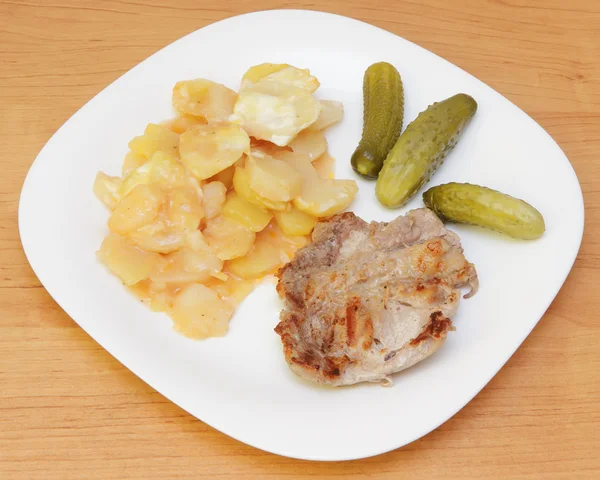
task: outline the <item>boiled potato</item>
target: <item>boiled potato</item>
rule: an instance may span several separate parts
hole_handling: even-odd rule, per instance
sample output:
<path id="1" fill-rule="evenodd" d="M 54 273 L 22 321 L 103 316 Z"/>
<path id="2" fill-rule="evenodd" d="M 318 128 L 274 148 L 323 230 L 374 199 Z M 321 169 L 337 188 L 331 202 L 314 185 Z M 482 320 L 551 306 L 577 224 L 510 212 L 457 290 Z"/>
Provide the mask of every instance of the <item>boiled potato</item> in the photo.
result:
<path id="1" fill-rule="evenodd" d="M 126 195 L 136 186 L 140 184 L 155 184 L 165 188 L 171 188 L 181 186 L 188 186 L 191 184 L 189 176 L 182 165 L 179 164 L 173 156 L 160 151 L 155 153 L 148 161 L 131 172 L 128 176 L 124 178 L 119 188 L 119 195 L 122 197 Z"/>
<path id="2" fill-rule="evenodd" d="M 300 174 L 303 182 L 308 181 L 318 180 L 319 176 L 310 159 L 308 156 L 297 154 L 294 152 L 283 152 L 278 154 L 276 158 L 284 161 Z"/>
<path id="3" fill-rule="evenodd" d="M 234 112 L 230 120 L 243 126 L 246 131 L 255 138 L 269 141 L 279 146 L 285 146 L 301 131 L 316 121 L 323 106 L 311 95 L 320 86 L 315 77 L 311 76 L 309 70 L 301 70 L 294 67 L 265 64 L 251 68 L 242 83 L 242 87 L 237 98 L 234 108 Z"/>
<path id="4" fill-rule="evenodd" d="M 211 219 L 217 217 L 221 212 L 226 199 L 227 187 L 221 182 L 217 181 L 213 181 L 202 186 L 204 201 L 204 207 L 207 219 Z"/>
<path id="5" fill-rule="evenodd" d="M 181 289 L 175 297 L 170 313 L 174 321 L 174 328 L 185 336 L 198 339 L 225 335 L 228 330 L 228 323 L 233 313 L 233 307 L 221 299 L 216 292 L 201 284 L 193 283 Z"/>
<path id="6" fill-rule="evenodd" d="M 166 198 L 163 192 L 159 187 L 152 185 L 140 184 L 135 187 L 117 204 L 108 221 L 108 226 L 112 233 L 126 234 L 152 222 L 158 217 L 160 210 L 165 202 Z"/>
<path id="7" fill-rule="evenodd" d="M 289 212 L 278 212 L 275 216 L 277 223 L 285 235 L 297 236 L 298 235 L 309 235 L 312 231 L 318 219 L 314 216 L 308 214 L 293 207 Z"/>
<path id="8" fill-rule="evenodd" d="M 257 153 L 249 156 L 246 162 L 246 167 L 248 172 L 250 187 L 262 197 L 266 198 L 273 201 L 287 201 L 291 200 L 299 194 L 302 188 L 302 177 L 297 171 L 286 162 L 267 156 L 261 156 Z"/>
<path id="9" fill-rule="evenodd" d="M 176 157 L 179 143 L 179 135 L 173 132 L 163 125 L 153 124 L 148 124 L 143 135 L 136 137 L 129 142 L 129 147 L 131 151 L 148 159 L 152 157 L 157 152 L 161 151 Z"/>
<path id="10" fill-rule="evenodd" d="M 214 279 L 204 284 L 213 290 L 224 300 L 225 300 L 234 306 L 240 305 L 245 298 L 253 291 L 256 285 L 256 280 L 247 280 L 238 278 L 232 275 L 226 275 L 226 277 L 223 281 Z"/>
<path id="11" fill-rule="evenodd" d="M 273 215 L 264 209 L 252 204 L 232 191 L 228 196 L 223 208 L 223 216 L 240 223 L 251 231 L 258 232 L 264 229 L 270 221 Z"/>
<path id="12" fill-rule="evenodd" d="M 252 83 L 271 83 L 279 85 L 301 89 L 312 94 L 319 88 L 320 84 L 316 77 L 312 76 L 309 69 L 301 69 L 288 65 L 274 65 L 269 73 L 261 77 L 258 81 Z M 257 70 L 261 69 L 260 74 L 266 73 L 269 67 L 258 66 L 250 69 L 245 76 L 252 71 L 252 74 L 258 73 Z M 274 64 L 262 64 L 267 66 Z M 282 66 L 285 68 L 278 68 Z M 257 77 L 259 75 L 252 75 Z"/>
<path id="13" fill-rule="evenodd" d="M 100 261 L 126 285 L 133 285 L 149 277 L 151 273 L 159 266 L 162 260 L 160 255 L 144 251 L 130 244 L 121 236 L 114 234 L 110 234 L 104 240 L 97 254 Z"/>
<path id="14" fill-rule="evenodd" d="M 121 179 L 118 177 L 112 177 L 107 175 L 102 172 L 98 172 L 95 179 L 93 187 L 93 191 L 97 198 L 109 208 L 112 210 L 116 207 L 120 199 L 119 191 L 119 187 L 121 183 Z"/>
<path id="15" fill-rule="evenodd" d="M 329 153 L 325 153 L 311 163 L 317 172 L 320 178 L 333 178 L 335 171 L 335 160 Z"/>
<path id="16" fill-rule="evenodd" d="M 327 142 L 323 133 L 319 131 L 304 130 L 297 135 L 289 144 L 294 153 L 308 157 L 311 161 L 316 159 L 327 151 Z"/>
<path id="17" fill-rule="evenodd" d="M 203 232 L 205 239 L 218 258 L 222 260 L 227 260 L 243 256 L 251 250 L 255 237 L 255 233 L 249 230 L 240 224 L 223 216 L 219 216 L 207 222 L 207 225 Z"/>
<path id="18" fill-rule="evenodd" d="M 358 186 L 354 180 L 324 179 L 314 182 L 305 182 L 301 194 L 293 200 L 293 204 L 297 209 L 314 216 L 319 217 L 327 217 L 343 211 L 352 201 L 358 191 Z"/>
<path id="19" fill-rule="evenodd" d="M 155 284 L 160 284 L 165 285 L 169 288 L 178 288 L 190 283 L 203 283 L 211 279 L 213 274 L 221 271 L 223 264 L 210 249 L 203 251 L 197 251 L 183 248 L 175 252 L 168 254 L 166 257 L 167 264 L 159 271 L 154 273 L 150 276 L 150 280 Z"/>
<path id="20" fill-rule="evenodd" d="M 131 172 L 137 168 L 145 163 L 148 159 L 147 157 L 138 153 L 131 151 L 129 151 L 126 155 L 123 162 L 122 170 L 122 174 L 123 178 L 127 177 Z"/>
<path id="21" fill-rule="evenodd" d="M 258 278 L 276 272 L 284 262 L 280 251 L 274 247 L 264 236 L 260 236 L 257 240 L 252 249 L 247 255 L 226 262 L 225 270 L 241 278 L 248 279 Z"/>
<path id="22" fill-rule="evenodd" d="M 264 63 L 252 67 L 245 73 L 242 79 L 242 88 L 249 84 L 253 84 L 257 83 L 262 79 L 274 73 L 289 67 L 289 64 L 282 64 Z"/>
<path id="23" fill-rule="evenodd" d="M 207 180 L 209 182 L 219 182 L 224 185 L 227 191 L 233 187 L 233 177 L 235 173 L 236 164 L 241 163 L 242 158 L 232 165 L 214 175 Z"/>
<path id="24" fill-rule="evenodd" d="M 168 213 L 168 218 L 169 226 L 177 230 L 182 230 L 190 232 L 197 230 L 201 221 L 204 217 L 205 213 L 204 207 L 202 206 L 200 197 L 194 188 L 177 188 L 169 192 Z"/>
<path id="25" fill-rule="evenodd" d="M 199 125 L 191 128 L 181 135 L 180 146 L 181 161 L 190 172 L 199 179 L 206 179 L 232 165 L 245 153 L 249 153 L 250 139 L 244 130 L 238 125 L 212 125 Z"/>
<path id="26" fill-rule="evenodd" d="M 165 122 L 164 125 L 166 127 L 170 130 L 180 135 L 190 128 L 195 125 L 206 124 L 207 120 L 203 117 L 193 116 L 194 115 L 181 114 L 172 120 Z"/>
<path id="27" fill-rule="evenodd" d="M 167 254 L 175 251 L 183 247 L 186 243 L 186 232 L 162 230 L 157 231 L 151 223 L 133 232 L 129 233 L 128 237 L 132 243 L 144 250 L 150 252 Z"/>
<path id="28" fill-rule="evenodd" d="M 173 106 L 181 113 L 205 118 L 209 122 L 219 122 L 226 121 L 233 112 L 233 107 L 235 103 L 237 96 L 236 92 L 220 84 L 204 79 L 198 79 L 186 81 L 178 82 L 173 89 Z"/>
<path id="29" fill-rule="evenodd" d="M 340 102 L 328 100 L 321 100 L 320 102 L 322 109 L 316 121 L 307 128 L 310 130 L 322 130 L 341 121 L 344 113 L 343 104 Z"/>
<path id="30" fill-rule="evenodd" d="M 276 211 L 286 211 L 289 207 L 288 203 L 284 201 L 272 201 L 261 196 L 252 189 L 250 185 L 250 176 L 247 167 L 236 167 L 233 182 L 234 188 L 237 194 L 249 202 L 260 207 L 267 208 Z"/>

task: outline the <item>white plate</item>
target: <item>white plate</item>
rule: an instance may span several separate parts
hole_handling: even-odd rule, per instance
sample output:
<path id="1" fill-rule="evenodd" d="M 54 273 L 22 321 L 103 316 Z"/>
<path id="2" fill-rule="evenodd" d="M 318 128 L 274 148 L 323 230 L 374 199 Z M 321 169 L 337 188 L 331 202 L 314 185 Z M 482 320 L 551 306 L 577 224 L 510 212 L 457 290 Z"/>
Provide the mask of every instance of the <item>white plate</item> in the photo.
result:
<path id="1" fill-rule="evenodd" d="M 578 251 L 583 231 L 583 202 L 580 187 L 569 161 L 551 137 L 526 114 L 483 83 L 439 57 L 395 35 L 356 20 L 312 11 L 274 10 L 243 15 L 212 24 L 181 39 L 147 59 L 105 89 L 68 120 L 40 152 L 24 183 L 18 215 L 24 250 L 39 279 L 62 308 L 99 343 L 139 377 L 188 412 L 234 438 L 270 452 L 303 459 L 336 460 L 360 458 L 386 452 L 418 439 L 454 415 L 494 376 L 538 322 L 564 282 Z M 457 227 L 468 259 L 476 264 L 482 286 L 477 296 L 462 303 L 455 321 L 457 329 L 438 353 L 396 377 L 392 389 L 370 384 L 338 389 L 319 388 L 298 380 L 287 368 L 278 336 L 273 331 L 281 307 L 271 282 L 263 285 L 249 297 L 234 317 L 227 337 L 200 342 L 188 340 L 173 332 L 167 315 L 152 313 L 133 298 L 94 258 L 106 230 L 107 212 L 91 192 L 97 170 L 118 174 L 130 138 L 142 132 L 146 123 L 171 117 L 171 87 L 179 80 L 205 76 L 236 89 L 247 67 L 267 61 L 309 67 L 321 82 L 320 97 L 343 101 L 347 113 L 342 124 L 329 131 L 330 150 L 338 160 L 337 177 L 355 178 L 348 160 L 360 137 L 362 118 L 362 77 L 367 66 L 382 59 L 395 64 L 404 79 L 407 122 L 431 103 L 463 91 L 478 101 L 479 111 L 455 150 L 431 182 L 463 181 L 486 185 L 528 200 L 544 214 L 548 231 L 537 241 L 517 241 L 476 228 Z M 422 204 L 420 194 L 401 211 L 386 211 L 376 203 L 372 182 L 359 181 L 360 193 L 352 208 L 365 219 L 387 220 Z"/>

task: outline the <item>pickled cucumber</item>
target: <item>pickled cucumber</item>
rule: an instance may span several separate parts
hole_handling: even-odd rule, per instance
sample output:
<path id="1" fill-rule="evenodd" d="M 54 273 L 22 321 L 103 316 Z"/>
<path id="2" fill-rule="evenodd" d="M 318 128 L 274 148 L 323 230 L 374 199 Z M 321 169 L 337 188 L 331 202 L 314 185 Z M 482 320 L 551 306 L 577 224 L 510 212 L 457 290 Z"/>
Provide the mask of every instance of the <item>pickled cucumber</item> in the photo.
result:
<path id="1" fill-rule="evenodd" d="M 419 114 L 400 137 L 385 159 L 383 167 L 379 175 L 376 186 L 376 195 L 380 202 L 387 207 L 399 207 L 405 204 L 432 175 L 456 144 L 461 133 L 477 111 L 477 103 L 473 98 L 465 94 L 458 94 L 438 103 L 435 103 Z"/>
<path id="2" fill-rule="evenodd" d="M 429 188 L 423 195 L 424 204 L 436 213 L 443 220 L 452 222 L 472 224 L 484 227 L 521 239 L 534 239 L 539 237 L 545 232 L 545 223 L 543 217 L 539 211 L 524 201 L 488 188 L 464 183 L 450 183 Z"/>
<path id="3" fill-rule="evenodd" d="M 365 72 L 363 82 L 363 91 L 364 113 L 362 138 L 351 159 L 351 165 L 358 174 L 370 178 L 376 178 L 389 151 L 393 146 L 401 133 L 403 122 L 404 102 L 403 87 L 400 75 L 393 65 L 385 62 L 381 62 L 371 65 Z"/>

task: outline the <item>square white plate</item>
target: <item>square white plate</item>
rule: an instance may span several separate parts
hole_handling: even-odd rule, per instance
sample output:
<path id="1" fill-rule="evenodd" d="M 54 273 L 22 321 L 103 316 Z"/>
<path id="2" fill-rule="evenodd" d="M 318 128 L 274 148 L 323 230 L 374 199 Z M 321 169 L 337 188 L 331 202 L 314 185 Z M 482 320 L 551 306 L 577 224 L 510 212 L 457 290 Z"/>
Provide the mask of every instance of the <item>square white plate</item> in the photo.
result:
<path id="1" fill-rule="evenodd" d="M 62 308 L 101 345 L 138 376 L 188 412 L 234 438 L 270 452 L 304 459 L 339 460 L 371 456 L 400 447 L 431 431 L 462 408 L 502 367 L 543 315 L 563 283 L 576 257 L 583 231 L 583 202 L 580 187 L 569 161 L 548 134 L 526 114 L 483 83 L 439 57 L 395 35 L 356 20 L 319 12 L 278 10 L 243 15 L 215 23 L 182 38 L 132 69 L 86 104 L 50 140 L 34 162 L 23 187 L 18 221 L 25 252 L 39 279 Z M 405 124 L 430 104 L 462 91 L 475 97 L 480 109 L 456 148 L 429 185 L 455 181 L 487 185 L 531 202 L 544 214 L 548 231 L 537 241 L 518 241 L 473 227 L 452 227 L 461 237 L 467 258 L 478 266 L 481 288 L 475 297 L 462 303 L 455 321 L 456 330 L 437 354 L 395 377 L 392 389 L 369 384 L 337 389 L 319 388 L 296 379 L 285 363 L 279 338 L 273 331 L 281 307 L 272 282 L 264 284 L 248 298 L 233 318 L 228 336 L 197 343 L 174 333 L 167 315 L 153 313 L 138 302 L 96 261 L 95 254 L 106 232 L 107 212 L 91 192 L 96 171 L 118 174 L 129 140 L 142 132 L 146 124 L 172 117 L 171 88 L 178 80 L 203 77 L 237 88 L 246 68 L 262 62 L 288 63 L 309 69 L 321 81 L 320 97 L 344 102 L 346 119 L 328 133 L 330 150 L 337 159 L 337 178 L 355 178 L 348 160 L 360 137 L 362 121 L 362 77 L 367 66 L 382 59 L 395 64 L 403 77 L 406 101 Z M 388 220 L 422 204 L 420 192 L 403 210 L 385 211 L 375 200 L 373 183 L 359 180 L 360 193 L 351 208 L 366 220 Z"/>

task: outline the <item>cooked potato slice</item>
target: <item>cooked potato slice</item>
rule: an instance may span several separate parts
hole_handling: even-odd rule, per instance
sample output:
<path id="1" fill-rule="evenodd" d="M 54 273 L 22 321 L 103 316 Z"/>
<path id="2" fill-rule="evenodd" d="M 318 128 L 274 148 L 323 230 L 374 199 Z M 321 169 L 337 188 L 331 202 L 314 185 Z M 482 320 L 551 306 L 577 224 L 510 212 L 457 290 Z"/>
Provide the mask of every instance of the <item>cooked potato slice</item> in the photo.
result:
<path id="1" fill-rule="evenodd" d="M 328 100 L 321 100 L 320 103 L 322 107 L 321 111 L 316 121 L 307 128 L 310 130 L 322 130 L 328 128 L 328 127 L 341 121 L 344 113 L 343 104 L 340 102 Z"/>
<path id="2" fill-rule="evenodd" d="M 121 181 L 119 177 L 108 176 L 102 172 L 98 172 L 95 179 L 93 187 L 93 191 L 97 198 L 109 208 L 112 210 L 116 207 L 120 199 L 120 196 L 118 192 Z"/>
<path id="3" fill-rule="evenodd" d="M 179 135 L 173 132 L 163 125 L 149 123 L 147 126 L 143 135 L 133 138 L 129 143 L 129 147 L 131 151 L 148 159 L 152 157 L 157 152 L 161 151 L 176 157 L 179 143 Z"/>
<path id="4" fill-rule="evenodd" d="M 129 151 L 126 155 L 123 162 L 122 171 L 122 177 L 125 178 L 134 170 L 145 163 L 149 159 L 146 157 L 138 153 L 131 151 Z"/>
<path id="5" fill-rule="evenodd" d="M 329 153 L 325 153 L 311 163 L 317 172 L 320 178 L 324 178 L 325 179 L 334 177 L 335 169 L 335 160 Z"/>
<path id="6" fill-rule="evenodd" d="M 154 185 L 139 184 L 117 204 L 108 221 L 108 226 L 112 233 L 126 234 L 152 222 L 156 219 L 166 199 L 162 190 L 158 187 Z"/>
<path id="7" fill-rule="evenodd" d="M 276 158 L 284 161 L 300 174 L 303 182 L 308 181 L 318 180 L 319 176 L 309 157 L 304 155 L 298 154 L 294 152 L 283 152 L 278 154 Z"/>
<path id="8" fill-rule="evenodd" d="M 175 297 L 170 312 L 174 322 L 174 328 L 185 336 L 198 339 L 225 335 L 228 330 L 228 324 L 233 312 L 233 307 L 221 299 L 216 292 L 201 284 L 194 283 L 183 288 Z"/>
<path id="9" fill-rule="evenodd" d="M 252 67 L 245 73 L 242 79 L 242 89 L 245 85 L 258 83 L 262 79 L 274 73 L 289 67 L 289 64 L 282 64 L 264 63 Z"/>
<path id="10" fill-rule="evenodd" d="M 352 201 L 358 191 L 357 183 L 353 180 L 324 179 L 313 182 L 305 182 L 303 188 L 302 193 L 294 199 L 293 204 L 297 209 L 314 216 L 319 217 L 327 217 L 343 211 Z"/>
<path id="11" fill-rule="evenodd" d="M 223 216 L 219 216 L 207 222 L 207 225 L 203 232 L 205 239 L 218 258 L 222 260 L 227 260 L 243 256 L 251 250 L 255 237 L 255 233 L 249 230 L 240 224 Z"/>
<path id="12" fill-rule="evenodd" d="M 258 232 L 264 229 L 270 221 L 272 216 L 267 210 L 252 204 L 232 191 L 228 196 L 223 208 L 223 216 L 224 216 L 241 224 L 253 232 Z"/>
<path id="13" fill-rule="evenodd" d="M 206 179 L 234 164 L 243 154 L 249 152 L 250 140 L 245 131 L 238 125 L 199 125 L 191 128 L 181 135 L 180 146 L 181 161 L 190 172 L 199 179 Z"/>
<path id="14" fill-rule="evenodd" d="M 178 82 L 173 89 L 173 106 L 181 113 L 204 118 L 210 122 L 217 122 L 226 121 L 233 112 L 233 107 L 237 97 L 237 93 L 221 84 L 216 83 L 205 79 L 198 79 L 186 81 Z"/>
<path id="15" fill-rule="evenodd" d="M 168 213 L 168 218 L 169 226 L 175 229 L 190 232 L 197 230 L 201 221 L 205 214 L 204 207 L 202 206 L 200 197 L 194 188 L 189 187 L 187 188 L 180 188 L 174 189 L 169 192 Z"/>
<path id="16" fill-rule="evenodd" d="M 246 167 L 248 171 L 250 187 L 262 197 L 266 198 L 273 201 L 290 201 L 300 193 L 302 186 L 302 177 L 297 171 L 286 162 L 272 157 L 260 155 L 256 153 L 249 156 L 246 162 Z"/>
<path id="17" fill-rule="evenodd" d="M 207 180 L 209 182 L 219 182 L 225 186 L 226 190 L 232 189 L 233 184 L 233 178 L 235 171 L 236 165 L 241 162 L 242 158 L 234 164 L 219 172 Z"/>
<path id="18" fill-rule="evenodd" d="M 327 151 L 327 142 L 323 133 L 319 131 L 304 130 L 297 135 L 289 144 L 294 153 L 308 157 L 311 161 L 316 159 Z"/>
<path id="19" fill-rule="evenodd" d="M 265 208 L 265 207 L 275 211 L 284 211 L 288 209 L 289 205 L 286 201 L 273 201 L 260 196 L 250 187 L 250 176 L 246 167 L 236 167 L 233 182 L 234 188 L 237 194 L 252 204 Z"/>
<path id="20" fill-rule="evenodd" d="M 240 305 L 245 298 L 252 292 L 256 285 L 256 280 L 247 280 L 238 278 L 232 275 L 226 275 L 226 279 L 222 281 L 220 280 L 214 279 L 204 284 L 216 292 L 217 292 L 220 297 L 234 306 Z"/>
<path id="21" fill-rule="evenodd" d="M 221 271 L 223 264 L 209 248 L 203 251 L 197 251 L 183 248 L 166 256 L 167 263 L 160 271 L 153 273 L 150 277 L 151 281 L 156 284 L 165 285 L 169 288 L 178 288 L 190 283 L 203 283 L 211 279 L 213 274 Z"/>
<path id="22" fill-rule="evenodd" d="M 275 83 L 279 85 L 287 86 L 302 89 L 312 94 L 319 88 L 320 84 L 316 77 L 312 76 L 309 69 L 299 69 L 292 66 L 286 65 L 285 68 L 279 68 L 274 70 L 267 75 L 263 76 L 257 83 Z"/>
<path id="23" fill-rule="evenodd" d="M 130 244 L 121 236 L 114 234 L 110 234 L 104 240 L 97 254 L 100 261 L 125 284 L 131 286 L 149 277 L 152 271 L 160 265 L 161 259 L 160 255 L 146 252 Z"/>
<path id="24" fill-rule="evenodd" d="M 134 187 L 141 184 L 155 184 L 165 188 L 172 188 L 180 186 L 187 186 L 191 184 L 190 179 L 183 166 L 179 164 L 173 156 L 160 151 L 155 153 L 152 158 L 131 172 L 128 176 L 124 178 L 119 188 L 119 194 L 122 198 L 135 188 Z"/>
<path id="25" fill-rule="evenodd" d="M 293 207 L 289 212 L 280 212 L 275 215 L 277 223 L 285 235 L 297 236 L 300 235 L 309 235 L 312 231 L 318 219 L 314 216 L 308 214 Z"/>
<path id="26" fill-rule="evenodd" d="M 245 80 L 234 107 L 234 114 L 230 117 L 231 121 L 242 125 L 249 134 L 255 138 L 269 141 L 279 146 L 285 146 L 301 131 L 316 121 L 322 108 L 321 104 L 312 96 L 312 92 L 318 87 L 318 82 L 306 71 L 296 69 L 292 67 L 288 67 L 261 78 L 256 84 Z"/>
<path id="27" fill-rule="evenodd" d="M 263 236 L 257 238 L 256 242 L 252 250 L 245 256 L 228 261 L 225 265 L 225 271 L 229 271 L 234 275 L 246 279 L 252 279 L 261 277 L 265 275 L 275 273 L 284 262 L 281 251 L 276 248 Z"/>
<path id="28" fill-rule="evenodd" d="M 204 207 L 207 220 L 217 217 L 221 212 L 226 199 L 227 187 L 221 182 L 217 181 L 213 181 L 202 186 L 204 201 Z"/>
<path id="29" fill-rule="evenodd" d="M 185 114 L 181 114 L 172 120 L 165 122 L 164 125 L 166 127 L 170 130 L 180 135 L 193 126 L 207 123 L 207 120 L 203 117 Z"/>
<path id="30" fill-rule="evenodd" d="M 186 242 L 186 233 L 179 231 L 170 231 L 166 230 L 160 231 L 155 231 L 154 226 L 150 224 L 139 229 L 133 232 L 129 233 L 128 237 L 132 243 L 144 250 L 150 252 L 167 254 L 175 251 L 183 247 Z"/>

